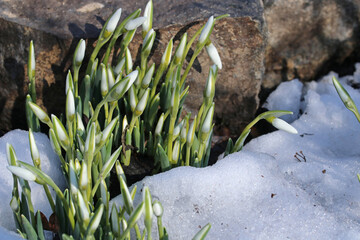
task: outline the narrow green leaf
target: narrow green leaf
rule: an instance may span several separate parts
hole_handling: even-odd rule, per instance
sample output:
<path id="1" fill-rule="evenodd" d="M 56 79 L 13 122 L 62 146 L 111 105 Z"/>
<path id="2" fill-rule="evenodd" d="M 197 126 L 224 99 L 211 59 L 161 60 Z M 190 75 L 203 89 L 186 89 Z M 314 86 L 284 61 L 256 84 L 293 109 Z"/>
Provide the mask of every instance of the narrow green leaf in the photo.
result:
<path id="1" fill-rule="evenodd" d="M 26 234 L 28 240 L 36 240 L 38 239 L 38 235 L 37 235 L 35 230 L 32 225 L 24 215 L 21 215 L 22 223 L 22 224 L 24 227 Z"/>
<path id="2" fill-rule="evenodd" d="M 211 227 L 210 223 L 209 223 L 203 227 L 192 239 L 193 240 L 201 240 L 205 239 L 205 238 L 209 231 Z"/>

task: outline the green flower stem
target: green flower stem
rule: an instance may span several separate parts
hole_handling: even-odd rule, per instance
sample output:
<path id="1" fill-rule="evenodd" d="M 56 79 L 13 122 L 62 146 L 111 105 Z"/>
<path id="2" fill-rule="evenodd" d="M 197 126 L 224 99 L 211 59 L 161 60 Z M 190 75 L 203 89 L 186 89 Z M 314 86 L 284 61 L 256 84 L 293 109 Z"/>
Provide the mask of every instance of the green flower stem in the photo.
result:
<path id="1" fill-rule="evenodd" d="M 30 214 L 31 222 L 34 228 L 36 229 L 36 225 L 34 209 L 33 204 L 31 198 L 31 191 L 28 182 L 24 180 L 24 183 L 22 187 L 23 189 L 23 191 L 27 200 L 27 202 Z"/>
<path id="2" fill-rule="evenodd" d="M 190 164 L 190 153 L 191 147 L 187 142 L 186 147 L 186 157 L 185 166 L 189 166 Z"/>
<path id="3" fill-rule="evenodd" d="M 134 12 L 124 19 L 116 29 L 111 39 L 107 49 L 105 55 L 103 62 L 106 66 L 108 62 L 108 61 L 111 51 L 114 47 L 115 44 L 117 40 L 124 32 L 124 30 L 123 30 L 126 23 L 130 20 L 135 18 L 139 16 L 141 11 L 139 8 L 138 10 L 134 11 Z"/>
<path id="4" fill-rule="evenodd" d="M 180 82 L 180 86 L 182 86 L 189 72 L 192 65 L 193 65 L 194 61 L 197 56 L 201 51 L 205 44 L 204 44 L 200 46 L 196 46 L 195 52 L 194 53 L 183 75 Z M 183 59 L 181 63 L 182 66 L 184 59 L 185 61 L 185 56 L 187 56 L 188 52 L 189 51 L 191 46 L 195 40 L 198 35 L 200 35 L 201 32 L 205 26 L 204 24 L 200 29 L 197 30 L 197 31 L 187 44 L 185 50 Z M 217 17 L 213 20 L 219 20 L 225 17 L 228 17 L 229 15 L 230 14 L 225 14 Z"/>
<path id="5" fill-rule="evenodd" d="M 74 85 L 74 97 L 77 98 L 78 96 L 78 85 L 79 69 L 81 69 L 77 66 L 75 64 L 73 69 L 74 73 L 73 79 Z"/>
<path id="6" fill-rule="evenodd" d="M 138 117 L 135 116 L 135 114 L 132 114 L 132 118 L 129 126 L 129 130 L 130 134 L 132 134 L 134 126 L 135 126 L 136 121 Z"/>
<path id="7" fill-rule="evenodd" d="M 106 43 L 108 39 L 100 38 L 102 39 L 99 39 L 91 55 L 87 66 L 86 73 L 86 74 L 90 76 L 91 74 L 92 67 L 95 60 L 102 46 Z"/>
<path id="8" fill-rule="evenodd" d="M 160 216 L 161 217 L 157 217 L 157 222 L 159 235 L 159 239 L 163 239 L 164 235 L 164 230 L 162 222 L 162 217 Z"/>
<path id="9" fill-rule="evenodd" d="M 137 239 L 141 239 L 141 234 L 138 224 L 136 223 L 134 227 L 137 238 Z"/>
<path id="10" fill-rule="evenodd" d="M 114 110 L 115 110 L 118 104 L 117 101 L 113 101 L 115 102 L 111 102 L 110 105 L 110 109 L 107 120 L 105 126 L 105 127 L 111 122 Z"/>
<path id="11" fill-rule="evenodd" d="M 55 214 L 56 211 L 56 208 L 52 197 L 49 189 L 47 185 L 43 185 L 44 190 L 46 194 L 48 200 L 52 210 Z"/>
<path id="12" fill-rule="evenodd" d="M 182 87 L 189 72 L 196 58 L 199 54 L 200 53 L 202 48 L 198 48 L 198 46 L 195 50 L 194 54 L 193 54 L 191 59 L 185 70 L 184 74 L 183 74 L 181 79 L 180 82 L 180 86 Z"/>
<path id="13" fill-rule="evenodd" d="M 167 152 L 168 158 L 170 163 L 172 163 L 172 145 L 173 141 L 172 140 L 173 138 L 174 124 L 175 126 L 176 116 L 171 116 L 170 118 L 170 122 L 168 136 L 168 147 Z"/>

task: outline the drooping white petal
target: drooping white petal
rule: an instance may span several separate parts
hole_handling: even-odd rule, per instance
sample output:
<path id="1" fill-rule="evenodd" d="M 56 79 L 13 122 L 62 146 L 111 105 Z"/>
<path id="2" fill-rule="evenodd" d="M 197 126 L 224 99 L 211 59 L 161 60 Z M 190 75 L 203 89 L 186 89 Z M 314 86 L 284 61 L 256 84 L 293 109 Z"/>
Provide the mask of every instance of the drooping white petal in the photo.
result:
<path id="1" fill-rule="evenodd" d="M 28 181 L 35 181 L 37 176 L 30 171 L 26 169 L 16 166 L 7 166 L 7 169 L 15 175 Z"/>
<path id="2" fill-rule="evenodd" d="M 217 50 L 215 46 L 211 43 L 210 44 L 206 46 L 206 50 L 210 58 L 216 66 L 220 69 L 222 69 L 222 64 L 221 59 Z"/>
<path id="3" fill-rule="evenodd" d="M 125 29 L 129 31 L 132 30 L 136 29 L 138 27 L 144 23 L 147 19 L 147 17 L 143 16 L 145 17 L 139 17 L 128 21 L 126 25 L 125 24 Z"/>
<path id="4" fill-rule="evenodd" d="M 279 118 L 274 118 L 271 123 L 272 123 L 273 126 L 278 129 L 281 130 L 288 132 L 289 133 L 296 134 L 299 132 L 296 129 L 285 121 Z"/>

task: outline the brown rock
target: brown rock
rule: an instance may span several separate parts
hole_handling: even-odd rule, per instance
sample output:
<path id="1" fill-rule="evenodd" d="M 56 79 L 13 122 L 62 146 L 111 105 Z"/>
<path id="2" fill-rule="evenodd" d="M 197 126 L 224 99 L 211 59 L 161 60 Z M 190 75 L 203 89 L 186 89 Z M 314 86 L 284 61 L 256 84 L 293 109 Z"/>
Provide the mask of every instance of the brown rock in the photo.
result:
<path id="1" fill-rule="evenodd" d="M 137 8 L 144 8 L 148 0 L 134 1 L 81 1 L 77 2 L 68 0 L 62 1 L 51 0 L 45 1 L 34 0 L 22 1 L 9 1 L 1 0 L 0 5 L 0 35 L 0 93 L 0 134 L 15 128 L 26 128 L 24 109 L 25 98 L 28 83 L 26 69 L 29 40 L 34 39 L 36 58 L 36 80 L 38 103 L 46 108 L 48 112 L 57 114 L 63 111 L 64 101 L 64 84 L 66 71 L 70 66 L 73 51 L 80 37 L 89 39 L 87 45 L 88 52 L 106 18 L 120 6 L 123 10 L 122 19 Z M 154 28 L 159 28 L 158 33 L 159 43 L 154 54 L 154 61 L 159 62 L 161 54 L 169 38 L 189 30 L 189 37 L 201 26 L 208 17 L 228 13 L 232 16 L 217 23 L 211 38 L 214 44 L 218 49 L 223 62 L 223 67 L 218 76 L 216 98 L 216 120 L 222 124 L 229 125 L 237 133 L 241 132 L 239 126 L 244 122 L 251 120 L 258 106 L 258 96 L 264 69 L 263 63 L 265 40 L 265 31 L 262 10 L 262 2 L 258 0 L 246 0 L 242 1 L 230 0 L 220 2 L 213 0 L 208 1 L 202 0 L 190 1 L 160 0 L 154 2 Z M 199 56 L 188 78 L 187 82 L 190 86 L 188 109 L 192 111 L 199 107 L 209 67 L 212 63 L 204 50 Z M 141 39 L 136 37 L 132 46 L 139 46 Z M 136 50 L 132 49 L 133 57 Z"/>
<path id="2" fill-rule="evenodd" d="M 342 64 L 347 60 L 354 57 L 359 56 L 359 29 L 360 25 L 359 21 L 360 11 L 359 13 L 360 0 L 300 0 L 296 1 L 278 0 L 264 0 L 264 10 L 265 18 L 269 32 L 268 43 L 266 50 L 266 73 L 263 84 L 263 88 L 272 88 L 278 85 L 282 81 L 286 81 L 295 78 L 299 78 L 302 80 L 310 80 L 315 79 L 331 70 L 341 70 L 337 67 Z"/>

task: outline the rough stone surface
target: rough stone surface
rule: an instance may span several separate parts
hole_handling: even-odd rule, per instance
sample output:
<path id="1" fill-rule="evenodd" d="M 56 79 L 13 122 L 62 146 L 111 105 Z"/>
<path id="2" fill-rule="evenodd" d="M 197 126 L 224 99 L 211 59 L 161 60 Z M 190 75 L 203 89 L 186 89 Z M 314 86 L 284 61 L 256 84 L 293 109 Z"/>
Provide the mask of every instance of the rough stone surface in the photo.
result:
<path id="1" fill-rule="evenodd" d="M 281 0 L 264 0 L 264 13 L 269 33 L 268 38 L 268 44 L 266 50 L 266 74 L 263 83 L 263 87 L 270 89 L 276 86 L 282 81 L 290 80 L 294 78 L 299 78 L 302 80 L 310 80 L 315 79 L 331 70 L 341 71 L 339 66 L 345 63 L 349 60 L 359 60 L 360 24 L 359 20 L 360 14 L 359 8 L 360 4 L 360 0 L 299 0 L 295 1 Z"/>
<path id="2" fill-rule="evenodd" d="M 58 1 L 54 0 L 42 1 L 37 0 L 19 1 L 0 0 L 0 33 L 0 107 L 0 135 L 8 130 L 16 128 L 26 128 L 24 109 L 24 101 L 28 85 L 26 68 L 29 40 L 34 39 L 36 58 L 36 71 L 38 103 L 50 113 L 58 113 L 63 111 L 64 101 L 64 84 L 65 74 L 70 65 L 73 51 L 79 38 L 84 38 L 88 39 L 87 45 L 89 50 L 100 30 L 101 26 L 112 11 L 120 7 L 124 10 L 121 19 L 136 9 L 145 7 L 147 0 L 133 1 L 110 1 L 106 0 L 90 1 Z M 258 106 L 258 96 L 264 69 L 264 50 L 266 37 L 264 23 L 262 2 L 258 0 L 229 0 L 220 2 L 213 0 L 184 0 L 180 1 L 170 0 L 154 1 L 154 28 L 158 28 L 157 33 L 157 47 L 153 57 L 155 62 L 159 62 L 162 52 L 170 38 L 187 30 L 190 37 L 204 22 L 209 16 L 229 13 L 231 17 L 218 22 L 211 38 L 214 44 L 218 49 L 223 62 L 223 67 L 218 76 L 216 98 L 216 118 L 219 123 L 226 126 L 231 126 L 235 134 L 239 134 L 241 126 L 252 118 Z M 200 54 L 186 82 L 190 85 L 189 103 L 186 109 L 193 111 L 199 107 L 203 90 L 208 73 L 208 67 L 212 64 L 205 51 Z M 137 35 L 132 46 L 137 46 L 143 41 Z M 138 52 L 133 47 L 132 52 Z"/>

